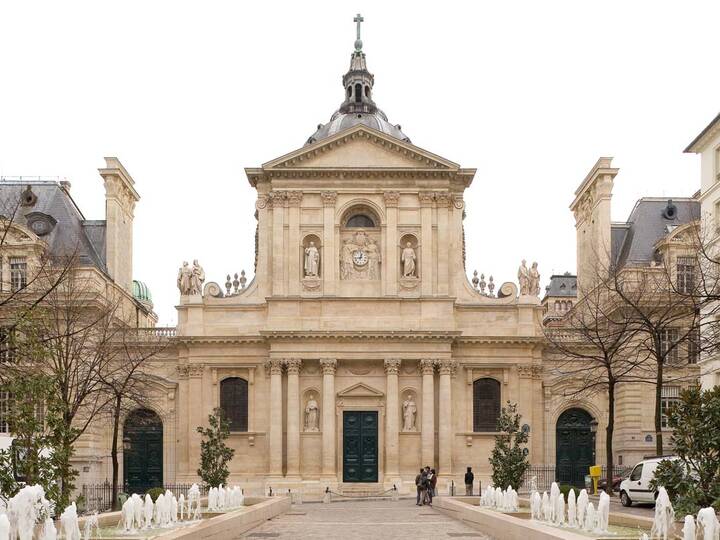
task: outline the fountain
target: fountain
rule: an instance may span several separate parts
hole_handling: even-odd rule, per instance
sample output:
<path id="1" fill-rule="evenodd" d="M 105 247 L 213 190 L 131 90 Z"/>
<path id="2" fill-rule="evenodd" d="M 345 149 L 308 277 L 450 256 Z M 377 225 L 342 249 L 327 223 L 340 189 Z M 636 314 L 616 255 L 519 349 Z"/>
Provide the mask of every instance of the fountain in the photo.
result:
<path id="1" fill-rule="evenodd" d="M 538 491 L 534 491 L 531 496 L 531 515 L 532 519 L 537 520 L 542 520 L 542 498 Z"/>
<path id="2" fill-rule="evenodd" d="M 577 526 L 581 528 L 584 524 L 585 520 L 585 515 L 589 499 L 586 489 L 582 489 L 578 497 L 577 502 L 577 510 L 576 508 L 577 516 Z"/>
<path id="3" fill-rule="evenodd" d="M 594 505 L 591 501 L 587 506 L 584 525 L 583 529 L 588 532 L 593 532 L 596 526 L 596 518 Z"/>
<path id="4" fill-rule="evenodd" d="M 558 526 L 562 526 L 565 521 L 564 517 L 565 511 L 565 501 L 564 497 L 562 493 L 558 492 L 557 496 L 554 502 L 553 513 L 553 523 Z"/>
<path id="5" fill-rule="evenodd" d="M 10 530 L 10 523 L 7 514 L 2 513 L 4 514 L 0 514 L 0 540 L 9 540 Z"/>
<path id="6" fill-rule="evenodd" d="M 200 492 L 199 488 L 197 484 L 192 484 L 191 488 L 188 491 L 187 505 L 187 509 L 188 519 L 192 519 L 195 520 L 200 519 Z"/>
<path id="7" fill-rule="evenodd" d="M 9 524 L 8 531 L 8 536 L 13 539 L 17 538 L 20 540 L 32 540 L 34 530 L 37 525 L 43 524 L 44 529 L 46 519 L 50 517 L 52 513 L 52 505 L 45 497 L 44 489 L 39 485 L 25 486 L 13 497 L 7 503 L 7 513 L 6 518 Z M 44 530 L 41 535 L 46 536 Z"/>
<path id="8" fill-rule="evenodd" d="M 607 533 L 609 524 L 610 497 L 605 491 L 601 491 L 598 504 L 596 517 L 597 521 L 595 532 L 602 533 Z"/>
<path id="9" fill-rule="evenodd" d="M 151 496 L 148 494 L 146 494 L 145 499 L 143 511 L 144 515 L 144 521 L 143 528 L 148 529 L 152 527 L 152 523 L 154 511 L 154 505 Z"/>
<path id="10" fill-rule="evenodd" d="M 179 516 L 179 520 L 182 521 L 184 520 L 185 510 L 185 499 L 184 494 L 181 493 L 179 496 L 178 502 Z"/>
<path id="11" fill-rule="evenodd" d="M 710 507 L 703 508 L 698 512 L 697 521 L 697 525 L 698 533 L 702 533 L 702 540 L 720 540 L 720 523 L 717 518 L 714 508 Z"/>
<path id="12" fill-rule="evenodd" d="M 60 517 L 61 528 L 64 540 L 80 540 L 81 536 L 79 527 L 77 509 L 75 502 L 73 502 L 63 512 Z"/>
<path id="13" fill-rule="evenodd" d="M 576 518 L 577 516 L 576 503 L 576 499 L 574 489 L 570 489 L 568 496 L 568 501 L 567 520 L 568 526 L 574 528 L 577 526 L 577 522 Z"/>
<path id="14" fill-rule="evenodd" d="M 41 540 L 57 540 L 57 531 L 54 523 L 51 517 L 45 518 L 45 520 L 41 534 Z M 1 539 L 1 533 L 0 536 Z"/>
<path id="15" fill-rule="evenodd" d="M 652 538 L 658 538 L 662 540 L 667 540 L 672 537 L 674 525 L 674 511 L 667 492 L 665 488 L 660 485 L 655 503 L 655 514 L 650 536 Z"/>
<path id="16" fill-rule="evenodd" d="M 90 540 L 93 531 L 93 529 L 98 537 L 99 535 L 99 522 L 97 513 L 94 513 L 86 517 L 84 527 L 83 540 Z"/>
<path id="17" fill-rule="evenodd" d="M 696 540 L 696 527 L 694 517 L 691 515 L 686 515 L 684 521 L 684 525 L 682 530 L 683 536 L 683 540 Z"/>
<path id="18" fill-rule="evenodd" d="M 480 506 L 486 507 L 505 512 L 517 512 L 519 507 L 519 499 L 516 491 L 510 486 L 504 491 L 499 488 L 495 488 L 488 486 L 483 492 L 480 499 Z M 244 501 L 244 496 L 240 492 L 240 506 Z"/>
<path id="19" fill-rule="evenodd" d="M 552 511 L 552 505 L 548 496 L 547 492 L 543 492 L 542 499 L 542 515 L 543 519 L 547 522 L 551 521 Z"/>

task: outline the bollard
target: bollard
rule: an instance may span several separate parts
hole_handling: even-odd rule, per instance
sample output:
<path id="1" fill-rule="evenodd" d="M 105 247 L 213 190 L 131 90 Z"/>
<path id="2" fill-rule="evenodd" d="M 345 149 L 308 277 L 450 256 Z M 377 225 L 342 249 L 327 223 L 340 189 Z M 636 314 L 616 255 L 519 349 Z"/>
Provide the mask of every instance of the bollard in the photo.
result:
<path id="1" fill-rule="evenodd" d="M 273 487 L 269 486 L 269 497 L 273 497 L 273 493 L 272 488 Z"/>
<path id="2" fill-rule="evenodd" d="M 392 500 L 394 501 L 398 501 L 399 499 L 399 492 L 395 484 L 393 486 Z"/>
<path id="3" fill-rule="evenodd" d="M 323 503 L 325 504 L 329 504 L 331 501 L 331 494 L 329 488 L 327 486 L 324 494 Z"/>

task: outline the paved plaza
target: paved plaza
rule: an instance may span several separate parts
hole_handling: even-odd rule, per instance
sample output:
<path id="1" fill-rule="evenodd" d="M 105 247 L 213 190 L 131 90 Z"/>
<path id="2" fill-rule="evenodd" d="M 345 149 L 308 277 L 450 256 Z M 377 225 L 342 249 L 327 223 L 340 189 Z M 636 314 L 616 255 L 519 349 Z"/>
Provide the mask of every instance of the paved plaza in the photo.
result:
<path id="1" fill-rule="evenodd" d="M 429 507 L 416 507 L 414 500 L 403 499 L 398 501 L 385 500 L 375 501 L 357 501 L 337 502 L 329 504 L 311 503 L 293 506 L 291 511 L 277 517 L 246 533 L 238 538 L 322 539 L 362 540 L 375 539 L 419 539 L 463 538 L 483 540 L 493 540 L 486 535 Z"/>

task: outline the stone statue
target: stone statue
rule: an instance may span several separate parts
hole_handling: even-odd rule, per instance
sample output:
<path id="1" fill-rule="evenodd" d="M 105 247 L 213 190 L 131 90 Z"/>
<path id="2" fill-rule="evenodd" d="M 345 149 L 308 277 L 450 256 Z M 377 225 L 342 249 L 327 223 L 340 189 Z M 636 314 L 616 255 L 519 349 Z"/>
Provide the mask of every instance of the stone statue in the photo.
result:
<path id="1" fill-rule="evenodd" d="M 406 399 L 403 403 L 403 431 L 416 431 L 416 422 L 417 406 L 413 398 L 412 394 L 408 394 Z"/>
<path id="2" fill-rule="evenodd" d="M 350 241 L 346 239 L 343 244 L 342 248 L 341 259 L 341 275 L 342 279 L 349 279 L 353 271 L 353 264 L 352 260 L 353 250 L 353 246 Z"/>
<path id="3" fill-rule="evenodd" d="M 401 261 L 403 264 L 403 277 L 415 277 L 416 272 L 416 267 L 415 263 L 416 259 L 416 254 L 410 242 L 407 242 L 405 247 L 402 252 L 401 257 Z"/>
<path id="4" fill-rule="evenodd" d="M 518 270 L 518 282 L 521 296 L 530 294 L 530 276 L 529 271 L 526 265 L 526 260 L 523 259 L 521 265 Z"/>
<path id="5" fill-rule="evenodd" d="M 372 238 L 368 242 L 366 250 L 368 255 L 369 263 L 368 262 L 369 270 L 369 279 L 379 279 L 379 265 L 381 258 L 380 251 L 376 243 Z"/>
<path id="6" fill-rule="evenodd" d="M 314 242 L 311 241 L 305 250 L 304 269 L 305 277 L 317 277 L 319 274 L 319 269 L 320 255 L 318 249 L 315 247 Z"/>
<path id="7" fill-rule="evenodd" d="M 182 266 L 178 271 L 177 286 L 180 291 L 181 295 L 187 295 L 191 294 L 191 286 L 192 270 L 189 266 L 189 264 L 187 261 L 183 261 Z"/>
<path id="8" fill-rule="evenodd" d="M 540 275 L 538 269 L 538 263 L 534 261 L 529 272 L 529 284 L 528 286 L 529 290 L 529 294 L 536 296 L 540 296 Z"/>
<path id="9" fill-rule="evenodd" d="M 318 405 L 314 398 L 314 394 L 311 393 L 305 408 L 305 422 L 304 427 L 305 431 L 310 432 L 315 432 L 319 431 L 319 410 Z"/>
<path id="10" fill-rule="evenodd" d="M 192 271 L 190 281 L 190 290 L 189 294 L 194 295 L 202 295 L 202 286 L 205 280 L 205 273 L 203 268 L 199 264 L 196 258 L 193 263 Z"/>

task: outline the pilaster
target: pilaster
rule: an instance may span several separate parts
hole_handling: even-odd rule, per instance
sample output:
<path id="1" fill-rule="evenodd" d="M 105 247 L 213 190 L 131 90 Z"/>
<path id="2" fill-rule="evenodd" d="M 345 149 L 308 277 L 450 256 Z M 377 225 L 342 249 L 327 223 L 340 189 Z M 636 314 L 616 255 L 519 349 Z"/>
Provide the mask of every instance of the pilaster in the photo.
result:
<path id="1" fill-rule="evenodd" d="M 270 397 L 268 405 L 270 410 L 269 419 L 269 435 L 268 439 L 269 445 L 269 476 L 282 476 L 282 363 L 282 359 L 272 358 L 267 360 L 265 365 L 270 377 Z"/>
<path id="2" fill-rule="evenodd" d="M 333 295 L 336 293 L 337 267 L 337 251 L 335 243 L 335 206 L 337 197 L 337 193 L 333 191 L 325 191 L 321 193 L 323 205 L 323 257 L 321 261 L 322 267 L 322 278 L 324 281 L 323 289 L 326 295 Z"/>
<path id="3" fill-rule="evenodd" d="M 337 363 L 336 359 L 324 358 L 320 360 L 320 363 L 323 375 L 323 399 L 322 422 L 322 476 L 336 478 L 336 416 L 335 403 L 336 399 L 335 392 L 335 376 Z"/>
<path id="4" fill-rule="evenodd" d="M 435 360 L 431 359 L 424 359 L 420 361 L 420 368 L 422 376 L 422 421 L 421 446 L 422 466 L 428 465 L 433 467 L 434 463 L 434 372 Z"/>
<path id="5" fill-rule="evenodd" d="M 385 294 L 393 296 L 397 294 L 397 286 L 399 275 L 398 262 L 398 244 L 397 231 L 399 194 L 396 192 L 385 192 L 384 197 L 386 208 L 385 255 L 384 262 L 384 285 Z"/>
<path id="6" fill-rule="evenodd" d="M 385 421 L 386 425 L 385 444 L 385 467 L 386 475 L 392 479 L 399 476 L 399 388 L 399 372 L 402 360 L 395 358 L 384 359 L 384 365 L 386 376 L 386 414 Z"/>
<path id="7" fill-rule="evenodd" d="M 286 451 L 287 455 L 287 476 L 300 476 L 300 408 L 299 385 L 299 374 L 302 363 L 300 359 L 294 358 L 285 360 L 287 375 L 287 447 Z"/>
<path id="8" fill-rule="evenodd" d="M 454 374 L 457 367 L 457 361 L 453 359 L 442 359 L 438 362 L 439 376 L 439 394 L 441 397 L 439 401 L 439 474 L 444 476 L 448 476 L 452 474 L 453 423 L 452 410 L 452 388 L 451 379 Z"/>

